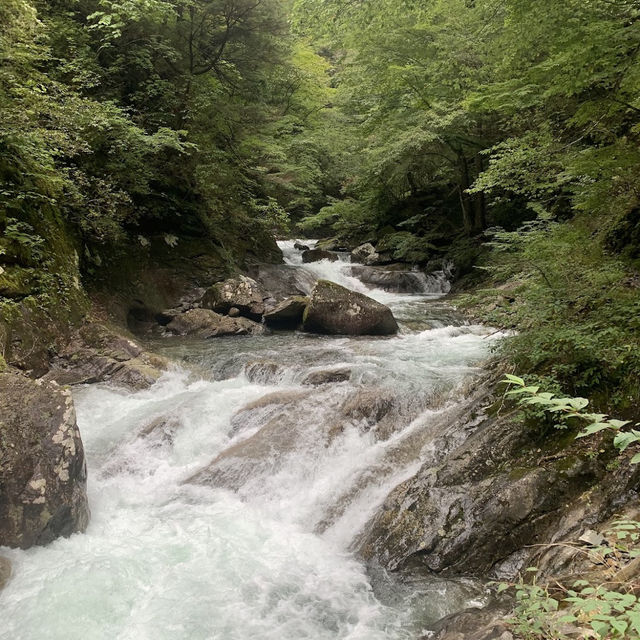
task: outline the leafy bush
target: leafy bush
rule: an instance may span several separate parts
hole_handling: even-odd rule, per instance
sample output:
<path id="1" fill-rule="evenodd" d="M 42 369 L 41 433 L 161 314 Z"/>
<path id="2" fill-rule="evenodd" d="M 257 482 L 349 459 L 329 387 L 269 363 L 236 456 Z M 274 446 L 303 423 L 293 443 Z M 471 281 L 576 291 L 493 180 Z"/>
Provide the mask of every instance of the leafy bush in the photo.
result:
<path id="1" fill-rule="evenodd" d="M 576 421 L 582 423 L 583 429 L 576 437 L 583 438 L 604 431 L 613 431 L 615 435 L 613 443 L 622 453 L 630 446 L 640 443 L 640 431 L 634 428 L 623 430 L 631 422 L 614 419 L 604 414 L 584 412 L 590 401 L 584 398 L 556 397 L 554 393 L 540 391 L 540 386 L 528 386 L 522 378 L 507 373 L 503 383 L 516 387 L 507 392 L 507 396 L 518 397 L 520 405 L 540 407 L 545 413 L 551 414 L 560 424 L 556 424 L 557 428 L 562 428 L 570 421 Z M 631 460 L 631 464 L 640 463 L 640 453 L 636 453 Z M 640 427 L 640 423 L 634 426 Z"/>
<path id="2" fill-rule="evenodd" d="M 621 519 L 613 522 L 611 528 L 604 532 L 603 543 L 597 545 L 589 544 L 586 550 L 594 566 L 607 566 L 614 576 L 605 582 L 584 579 L 575 581 L 569 587 L 559 583 L 553 584 L 553 596 L 548 586 L 539 584 L 536 578 L 537 569 L 533 566 L 527 569 L 524 577 L 514 584 L 501 583 L 498 587 L 498 592 L 515 591 L 516 604 L 508 621 L 517 636 L 529 640 L 568 640 L 572 638 L 598 638 L 602 640 L 634 640 L 640 636 L 640 600 L 636 594 L 638 584 L 628 579 L 627 574 L 640 555 L 640 521 Z M 569 542 L 567 546 L 585 549 Z"/>

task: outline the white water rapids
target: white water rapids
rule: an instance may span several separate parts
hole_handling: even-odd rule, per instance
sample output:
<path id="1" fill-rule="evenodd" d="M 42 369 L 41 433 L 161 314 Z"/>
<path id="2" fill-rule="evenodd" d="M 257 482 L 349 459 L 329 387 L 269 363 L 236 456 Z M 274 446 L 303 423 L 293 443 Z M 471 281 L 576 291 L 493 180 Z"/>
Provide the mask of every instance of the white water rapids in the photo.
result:
<path id="1" fill-rule="evenodd" d="M 0 637 L 4 640 L 364 640 L 418 638 L 434 620 L 469 605 L 482 594 L 471 582 L 437 580 L 416 575 L 396 577 L 363 565 L 353 544 L 390 491 L 437 453 L 435 427 L 475 375 L 497 336 L 481 326 L 466 326 L 439 300 L 438 278 L 424 280 L 426 291 L 419 295 L 397 294 L 369 288 L 349 274 L 348 264 L 323 262 L 305 266 L 313 274 L 363 292 L 391 306 L 402 325 L 402 334 L 391 338 L 320 337 L 293 332 L 203 341 L 172 338 L 153 346 L 176 360 L 176 366 L 149 390 L 133 392 L 98 384 L 75 389 L 74 396 L 87 457 L 92 520 L 86 533 L 26 551 L 0 549 L 13 562 L 14 576 L 0 596 Z M 393 420 L 384 427 L 367 423 L 366 412 L 357 413 L 359 393 L 369 391 L 376 397 L 395 397 Z M 312 387 L 300 384 L 310 370 L 349 369 L 350 380 Z M 281 243 L 288 264 L 299 264 L 299 256 L 290 243 Z M 210 483 L 187 482 L 203 470 Z M 252 364 L 259 369 L 267 362 L 263 375 L 247 376 Z M 344 412 L 349 401 L 357 410 Z"/>

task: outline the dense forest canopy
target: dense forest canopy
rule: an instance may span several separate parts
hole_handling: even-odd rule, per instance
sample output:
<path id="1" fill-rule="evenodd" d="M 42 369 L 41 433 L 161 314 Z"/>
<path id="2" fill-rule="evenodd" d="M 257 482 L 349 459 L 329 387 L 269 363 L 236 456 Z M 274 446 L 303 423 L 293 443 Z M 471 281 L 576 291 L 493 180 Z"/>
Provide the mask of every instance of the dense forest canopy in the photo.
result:
<path id="1" fill-rule="evenodd" d="M 540 373 L 578 393 L 600 394 L 602 404 L 631 408 L 638 396 L 638 303 L 640 124 L 640 3 L 634 0 L 582 0 L 526 2 L 522 0 L 295 0 L 5 0 L 0 7 L 0 250 L 4 266 L 0 292 L 10 304 L 45 290 L 62 270 L 50 255 L 52 218 L 64 224 L 76 248 L 81 278 L 87 278 L 122 245 L 144 251 L 150 236 L 160 236 L 172 247 L 184 236 L 208 235 L 232 258 L 234 238 L 255 236 L 258 230 L 330 235 L 348 247 L 370 240 L 392 259 L 433 268 L 453 259 L 458 276 L 483 276 L 488 306 L 488 320 L 523 330 L 506 346 L 519 371 Z"/>

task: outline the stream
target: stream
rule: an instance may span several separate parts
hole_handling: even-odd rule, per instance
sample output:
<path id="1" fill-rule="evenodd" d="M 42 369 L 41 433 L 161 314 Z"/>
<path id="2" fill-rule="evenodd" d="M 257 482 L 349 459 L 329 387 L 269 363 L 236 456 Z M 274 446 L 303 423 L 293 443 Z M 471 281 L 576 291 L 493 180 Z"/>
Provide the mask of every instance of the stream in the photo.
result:
<path id="1" fill-rule="evenodd" d="M 304 265 L 292 242 L 280 242 L 289 269 L 296 268 L 308 280 L 324 278 L 362 292 L 391 307 L 402 329 L 395 337 L 326 337 L 288 331 L 204 341 L 184 338 L 159 339 L 150 346 L 176 363 L 151 389 L 134 392 L 99 384 L 74 389 L 74 397 L 87 457 L 92 520 L 86 533 L 26 551 L 1 549 L 14 566 L 14 576 L 0 596 L 0 638 L 8 640 L 362 640 L 423 638 L 435 620 L 484 600 L 483 586 L 467 579 L 445 580 L 413 572 L 390 573 L 360 558 L 358 540 L 392 489 L 413 475 L 428 459 L 437 462 L 439 426 L 483 371 L 482 366 L 499 334 L 485 327 L 466 324 L 442 298 L 448 289 L 445 275 L 406 274 L 413 293 L 399 293 L 368 285 L 354 275 L 346 258 Z M 330 371 L 348 379 L 315 386 L 303 383 L 309 374 Z"/>

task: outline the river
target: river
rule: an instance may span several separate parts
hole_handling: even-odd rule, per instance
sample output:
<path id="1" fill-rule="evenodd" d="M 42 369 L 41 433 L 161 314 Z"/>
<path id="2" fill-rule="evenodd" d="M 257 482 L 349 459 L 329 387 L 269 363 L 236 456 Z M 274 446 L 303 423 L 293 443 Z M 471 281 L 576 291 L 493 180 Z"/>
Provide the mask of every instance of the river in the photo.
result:
<path id="1" fill-rule="evenodd" d="M 14 565 L 14 576 L 0 596 L 0 638 L 8 640 L 363 640 L 420 638 L 437 618 L 483 600 L 483 587 L 468 580 L 440 580 L 416 573 L 390 574 L 359 559 L 357 540 L 390 491 L 432 457 L 436 458 L 434 427 L 477 377 L 493 343 L 501 337 L 484 327 L 465 324 L 443 298 L 445 277 L 416 275 L 418 293 L 394 293 L 369 287 L 353 276 L 346 260 L 302 265 L 292 242 L 280 243 L 287 262 L 316 278 L 326 278 L 365 293 L 390 306 L 402 326 L 399 336 L 383 338 L 324 337 L 291 332 L 203 341 L 175 338 L 155 342 L 154 348 L 174 360 L 175 366 L 151 389 L 133 392 L 98 384 L 73 390 L 87 457 L 92 520 L 86 533 L 26 551 L 1 549 Z M 315 387 L 301 384 L 310 372 L 340 370 L 349 379 Z"/>

